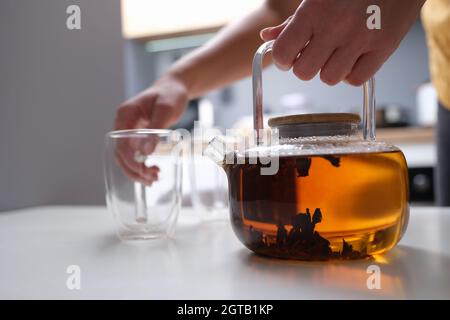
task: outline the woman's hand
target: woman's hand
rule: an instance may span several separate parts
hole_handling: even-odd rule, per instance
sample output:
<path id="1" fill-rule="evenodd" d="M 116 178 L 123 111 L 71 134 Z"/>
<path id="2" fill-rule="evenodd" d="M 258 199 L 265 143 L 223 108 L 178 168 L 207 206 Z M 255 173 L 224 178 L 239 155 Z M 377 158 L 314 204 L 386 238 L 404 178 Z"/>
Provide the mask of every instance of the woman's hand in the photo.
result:
<path id="1" fill-rule="evenodd" d="M 273 48 L 272 56 L 275 63 L 280 69 L 287 70 L 293 67 L 293 73 L 302 80 L 310 80 L 320 71 L 321 80 L 330 85 L 334 85 L 344 80 L 353 85 L 357 86 L 361 85 L 376 73 L 382 65 L 396 49 L 407 32 L 416 19 L 425 0 L 304 0 L 293 15 L 280 25 L 261 30 L 261 37 L 266 41 L 276 39 Z M 371 5 L 378 5 L 381 10 L 381 29 L 368 29 L 367 24 L 368 17 L 367 8 Z"/>
<path id="2" fill-rule="evenodd" d="M 188 102 L 188 93 L 184 84 L 174 76 L 165 76 L 160 79 L 151 87 L 130 100 L 122 104 L 117 111 L 115 122 L 115 130 L 120 130 L 150 128 L 166 128 L 173 124 L 180 118 L 184 111 Z M 149 186 L 158 179 L 159 168 L 154 166 L 150 167 L 146 167 L 144 162 L 138 158 L 144 158 L 138 155 L 147 155 L 152 153 L 158 142 L 157 140 L 148 141 L 144 144 L 140 143 L 142 139 L 129 138 L 119 144 L 116 148 L 116 159 L 126 175 L 132 179 Z"/>
<path id="3" fill-rule="evenodd" d="M 188 93 L 185 85 L 174 76 L 164 76 L 157 81 L 149 88 L 121 105 L 117 112 L 115 122 L 115 130 L 120 130 L 144 128 L 166 128 L 175 123 L 182 115 L 186 107 L 188 100 Z"/>

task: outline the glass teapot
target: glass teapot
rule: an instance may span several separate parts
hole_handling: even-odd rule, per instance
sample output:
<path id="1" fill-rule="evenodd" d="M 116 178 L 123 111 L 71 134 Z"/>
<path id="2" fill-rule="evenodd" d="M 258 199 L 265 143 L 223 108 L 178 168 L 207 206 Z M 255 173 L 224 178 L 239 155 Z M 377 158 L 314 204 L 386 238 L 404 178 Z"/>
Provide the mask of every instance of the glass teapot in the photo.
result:
<path id="1" fill-rule="evenodd" d="M 215 137 L 204 152 L 223 167 L 228 178 L 231 222 L 234 232 L 243 244 L 255 253 L 271 257 L 306 260 L 357 259 L 384 252 L 394 247 L 405 232 L 409 215 L 407 165 L 403 154 L 397 147 L 375 140 L 374 93 L 374 80 L 370 79 L 363 87 L 363 136 L 358 135 L 359 115 L 348 113 L 328 113 L 292 115 L 272 118 L 268 121 L 270 128 L 270 139 L 263 139 L 268 130 L 263 130 L 262 67 L 262 57 L 272 49 L 273 41 L 263 44 L 257 51 L 253 60 L 254 145 L 236 143 L 236 137 Z"/>

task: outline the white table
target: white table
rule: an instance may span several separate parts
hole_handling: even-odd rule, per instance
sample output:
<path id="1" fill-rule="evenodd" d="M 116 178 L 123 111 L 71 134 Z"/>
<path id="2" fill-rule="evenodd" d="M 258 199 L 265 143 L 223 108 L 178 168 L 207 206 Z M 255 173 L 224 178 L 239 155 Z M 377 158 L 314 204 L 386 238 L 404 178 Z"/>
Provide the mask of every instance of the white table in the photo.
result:
<path id="1" fill-rule="evenodd" d="M 184 209 L 177 230 L 176 239 L 170 242 L 144 245 L 133 245 L 122 243 L 116 238 L 112 219 L 104 207 L 39 207 L 30 209 L 0 213 L 0 299 L 21 298 L 52 298 L 75 299 L 81 298 L 154 299 L 243 299 L 378 298 L 450 298 L 450 209 L 413 208 L 408 231 L 398 247 L 373 261 L 309 262 L 299 262 L 267 259 L 254 255 L 240 244 L 227 222 L 198 223 L 191 210 Z M 69 265 L 78 265 L 81 269 L 81 290 L 69 290 L 66 286 L 67 275 L 66 270 Z M 367 266 L 377 264 L 381 269 L 381 289 L 367 290 Z"/>

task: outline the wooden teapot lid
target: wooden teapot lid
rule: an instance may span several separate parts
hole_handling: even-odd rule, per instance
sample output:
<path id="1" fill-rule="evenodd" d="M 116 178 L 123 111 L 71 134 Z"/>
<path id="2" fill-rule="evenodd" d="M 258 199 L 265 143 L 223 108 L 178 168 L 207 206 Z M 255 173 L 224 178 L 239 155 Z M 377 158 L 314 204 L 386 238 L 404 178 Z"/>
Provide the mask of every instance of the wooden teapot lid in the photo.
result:
<path id="1" fill-rule="evenodd" d="M 268 123 L 270 127 L 275 127 L 287 125 L 305 124 L 312 123 L 360 123 L 361 120 L 359 114 L 349 113 L 313 113 L 311 114 L 301 114 L 291 115 L 276 117 L 269 119 Z"/>

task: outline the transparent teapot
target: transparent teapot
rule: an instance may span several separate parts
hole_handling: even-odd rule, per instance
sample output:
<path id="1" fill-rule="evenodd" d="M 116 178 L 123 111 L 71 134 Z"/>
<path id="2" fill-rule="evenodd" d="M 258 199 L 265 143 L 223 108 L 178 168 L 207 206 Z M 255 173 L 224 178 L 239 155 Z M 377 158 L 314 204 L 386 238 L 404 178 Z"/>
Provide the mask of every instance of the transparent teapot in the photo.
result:
<path id="1" fill-rule="evenodd" d="M 405 232 L 409 215 L 407 165 L 403 154 L 397 147 L 375 140 L 374 95 L 374 80 L 370 79 L 363 87 L 363 113 L 362 138 L 358 131 L 360 115 L 348 113 L 329 113 L 292 115 L 269 119 L 270 133 L 269 139 L 263 139 L 267 130 L 263 129 L 262 76 L 261 62 L 265 53 L 271 50 L 273 41 L 263 44 L 257 51 L 253 62 L 254 144 L 247 142 L 253 139 L 245 138 L 246 144 L 232 143 L 223 137 L 216 137 L 210 143 L 205 153 L 223 167 L 228 178 L 231 222 L 235 233 L 242 243 L 257 254 L 278 258 L 308 260 L 357 259 L 384 252 L 394 247 Z"/>

